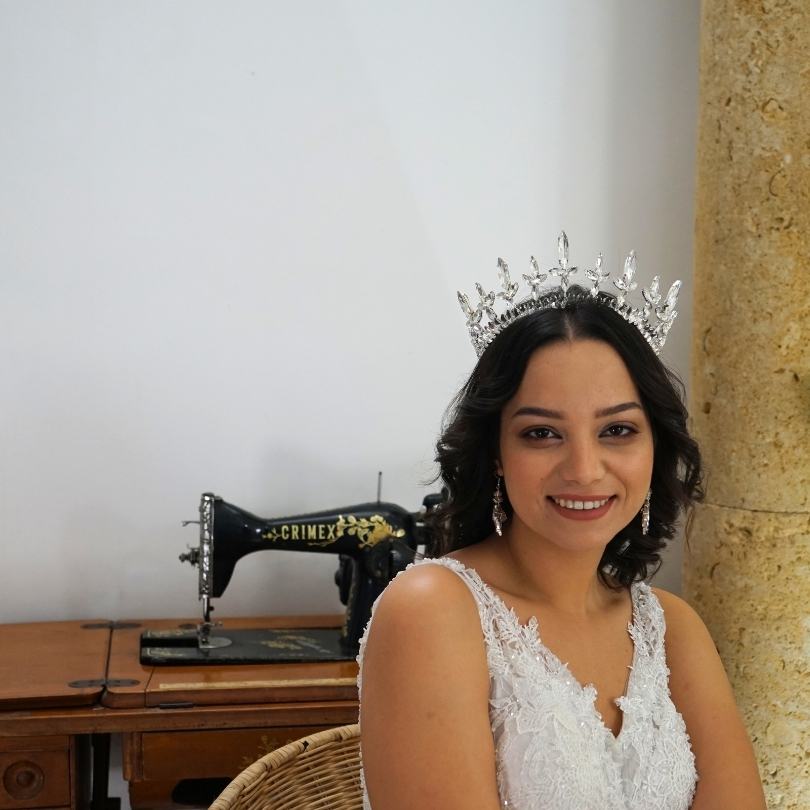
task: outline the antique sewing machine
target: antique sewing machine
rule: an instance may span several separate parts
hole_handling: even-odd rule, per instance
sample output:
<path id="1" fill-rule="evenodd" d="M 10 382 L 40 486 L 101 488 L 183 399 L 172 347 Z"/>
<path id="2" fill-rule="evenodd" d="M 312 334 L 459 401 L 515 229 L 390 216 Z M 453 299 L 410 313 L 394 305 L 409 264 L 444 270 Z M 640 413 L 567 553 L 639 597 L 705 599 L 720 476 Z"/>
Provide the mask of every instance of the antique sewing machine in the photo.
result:
<path id="1" fill-rule="evenodd" d="M 266 519 L 258 517 L 210 493 L 202 494 L 199 509 L 200 521 L 184 521 L 184 525 L 199 523 L 199 544 L 180 556 L 180 560 L 198 567 L 198 592 L 202 607 L 202 622 L 170 631 L 145 631 L 141 638 L 141 662 L 154 664 L 249 663 L 304 661 L 349 660 L 356 656 L 361 635 L 370 616 L 372 604 L 393 577 L 413 561 L 418 546 L 430 544 L 423 518 L 428 511 L 442 502 L 443 494 L 426 495 L 420 512 L 414 514 L 397 505 L 378 501 L 296 516 Z M 222 595 L 229 583 L 237 562 L 247 554 L 271 549 L 336 554 L 340 562 L 335 578 L 341 601 L 347 607 L 342 628 L 274 629 L 224 629 L 211 621 L 212 599 Z"/>

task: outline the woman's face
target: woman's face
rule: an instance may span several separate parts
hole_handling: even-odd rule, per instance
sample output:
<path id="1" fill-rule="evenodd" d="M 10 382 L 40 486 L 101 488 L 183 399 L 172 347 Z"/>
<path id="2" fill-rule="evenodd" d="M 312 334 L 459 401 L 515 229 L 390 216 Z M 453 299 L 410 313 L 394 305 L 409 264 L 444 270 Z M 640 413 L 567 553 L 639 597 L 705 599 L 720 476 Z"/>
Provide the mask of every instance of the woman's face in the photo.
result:
<path id="1" fill-rule="evenodd" d="M 598 340 L 580 339 L 552 344 L 538 349 L 530 358 L 519 389 L 503 409 L 501 417 L 499 472 L 504 476 L 504 484 L 513 509 L 514 529 L 528 530 L 542 540 L 572 550 L 602 549 L 641 509 L 652 479 L 653 441 L 650 425 L 634 382 L 618 353 L 608 344 Z"/>

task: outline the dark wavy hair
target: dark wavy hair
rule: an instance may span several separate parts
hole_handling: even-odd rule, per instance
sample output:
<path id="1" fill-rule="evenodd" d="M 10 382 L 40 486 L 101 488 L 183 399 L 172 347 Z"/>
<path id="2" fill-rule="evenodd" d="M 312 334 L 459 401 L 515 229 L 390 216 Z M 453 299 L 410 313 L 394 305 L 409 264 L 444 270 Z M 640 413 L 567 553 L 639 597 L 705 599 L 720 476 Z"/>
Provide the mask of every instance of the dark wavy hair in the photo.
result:
<path id="1" fill-rule="evenodd" d="M 435 557 L 479 542 L 492 533 L 492 495 L 495 463 L 499 450 L 501 411 L 520 386 L 529 358 L 539 348 L 556 342 L 591 339 L 605 342 L 618 352 L 636 386 L 652 430 L 654 450 L 650 523 L 647 535 L 642 534 L 639 514 L 606 545 L 597 573 L 608 587 L 621 588 L 655 573 L 661 565 L 660 552 L 675 533 L 679 513 L 704 497 L 699 448 L 686 429 L 688 415 L 684 402 L 684 387 L 677 375 L 664 366 L 637 328 L 606 305 L 578 298 L 560 308 L 544 310 L 525 315 L 503 330 L 484 351 L 470 376 L 448 407 L 435 451 L 440 470 L 434 481 L 442 478 L 447 500 L 425 516 L 431 542 L 427 554 Z M 504 493 L 504 508 L 509 516 L 513 509 Z M 571 292 L 582 293 L 581 287 L 571 286 Z"/>

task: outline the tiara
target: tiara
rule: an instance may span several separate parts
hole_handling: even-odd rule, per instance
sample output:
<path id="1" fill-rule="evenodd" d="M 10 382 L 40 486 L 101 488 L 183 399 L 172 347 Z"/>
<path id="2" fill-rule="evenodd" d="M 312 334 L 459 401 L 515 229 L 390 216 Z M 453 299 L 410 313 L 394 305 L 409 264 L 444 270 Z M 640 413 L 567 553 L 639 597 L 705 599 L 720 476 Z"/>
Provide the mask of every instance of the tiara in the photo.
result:
<path id="1" fill-rule="evenodd" d="M 480 282 L 475 285 L 480 300 L 476 306 L 472 306 L 467 295 L 459 291 L 458 297 L 476 354 L 480 357 L 495 337 L 518 318 L 536 311 L 562 308 L 572 303 L 588 301 L 608 306 L 630 323 L 637 327 L 657 355 L 663 347 L 668 333 L 678 313 L 675 308 L 681 284 L 681 280 L 675 280 L 663 300 L 659 288 L 660 278 L 656 275 L 648 287 L 642 289 L 643 307 L 636 307 L 627 302 L 627 296 L 637 288 L 635 251 L 631 251 L 625 261 L 622 277 L 611 280 L 618 293 L 614 294 L 599 290 L 599 286 L 610 277 L 610 272 L 603 270 L 602 253 L 598 255 L 594 267 L 584 269 L 584 274 L 591 283 L 589 290 L 577 285 L 569 286 L 569 277 L 580 269 L 570 265 L 568 240 L 564 230 L 558 238 L 558 265 L 542 273 L 534 256 L 530 258 L 531 272 L 522 276 L 531 289 L 531 294 L 520 303 L 514 302 L 520 284 L 511 280 L 508 265 L 502 258 L 498 258 L 498 274 L 501 285 L 501 290 L 485 291 Z M 542 285 L 549 276 L 560 278 L 557 285 L 543 289 Z M 506 302 L 506 309 L 499 313 L 494 310 L 497 298 Z"/>

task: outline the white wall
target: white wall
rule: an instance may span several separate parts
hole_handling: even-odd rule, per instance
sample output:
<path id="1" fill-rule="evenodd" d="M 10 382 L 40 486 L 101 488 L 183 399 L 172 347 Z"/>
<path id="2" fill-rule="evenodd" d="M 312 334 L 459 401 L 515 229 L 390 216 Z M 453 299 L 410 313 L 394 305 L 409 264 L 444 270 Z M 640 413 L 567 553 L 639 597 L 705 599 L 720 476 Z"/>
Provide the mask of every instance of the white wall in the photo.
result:
<path id="1" fill-rule="evenodd" d="M 0 0 L 0 510 L 0 621 L 197 615 L 196 573 L 176 559 L 195 534 L 178 522 L 195 516 L 200 493 L 209 489 L 265 517 L 372 500 L 378 468 L 385 471 L 383 498 L 416 510 L 422 500 L 442 410 L 474 363 L 454 291 L 494 279 L 497 255 L 523 271 L 531 253 L 553 262 L 559 228 L 568 231 L 574 261 L 590 262 L 601 249 L 614 269 L 635 246 L 642 278 L 687 279 L 680 317 L 665 356 L 686 376 L 688 363 L 699 3 L 695 0 L 536 2 L 354 2 Z M 338 611 L 334 557 L 277 552 L 254 555 L 240 563 L 218 615 Z M 676 552 L 659 581 L 678 589 L 680 555 Z"/>

